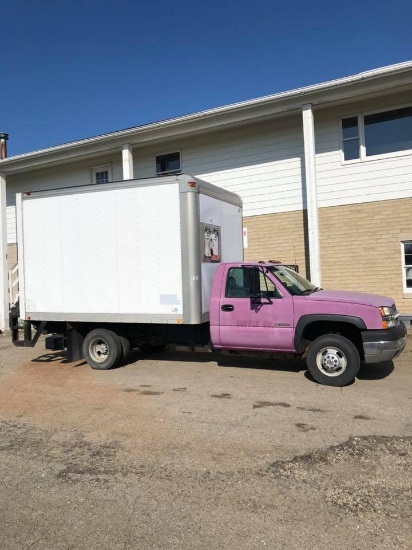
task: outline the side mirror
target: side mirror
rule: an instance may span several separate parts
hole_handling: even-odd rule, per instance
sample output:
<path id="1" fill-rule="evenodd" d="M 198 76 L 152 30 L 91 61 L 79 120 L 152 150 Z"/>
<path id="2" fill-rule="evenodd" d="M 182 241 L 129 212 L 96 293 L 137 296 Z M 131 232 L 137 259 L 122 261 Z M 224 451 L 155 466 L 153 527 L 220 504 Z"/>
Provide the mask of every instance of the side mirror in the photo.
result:
<path id="1" fill-rule="evenodd" d="M 265 278 L 266 288 L 266 292 L 262 292 L 261 287 L 261 278 L 262 272 L 258 267 L 254 267 L 249 270 L 248 276 L 249 278 L 249 287 L 251 303 L 264 305 L 273 303 L 269 296 L 266 279 Z"/>

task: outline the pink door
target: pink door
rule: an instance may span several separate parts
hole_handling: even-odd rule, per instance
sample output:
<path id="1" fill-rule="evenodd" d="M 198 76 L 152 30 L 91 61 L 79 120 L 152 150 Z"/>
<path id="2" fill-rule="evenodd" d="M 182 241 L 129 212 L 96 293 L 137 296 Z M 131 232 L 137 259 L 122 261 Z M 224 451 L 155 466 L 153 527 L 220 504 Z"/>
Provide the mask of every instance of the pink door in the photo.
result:
<path id="1" fill-rule="evenodd" d="M 229 349 L 279 350 L 293 351 L 293 298 L 283 289 L 282 294 L 272 280 L 257 269 L 244 267 L 232 267 L 227 270 L 224 296 L 220 301 L 220 331 L 221 347 Z M 256 296 L 259 290 L 260 296 Z"/>

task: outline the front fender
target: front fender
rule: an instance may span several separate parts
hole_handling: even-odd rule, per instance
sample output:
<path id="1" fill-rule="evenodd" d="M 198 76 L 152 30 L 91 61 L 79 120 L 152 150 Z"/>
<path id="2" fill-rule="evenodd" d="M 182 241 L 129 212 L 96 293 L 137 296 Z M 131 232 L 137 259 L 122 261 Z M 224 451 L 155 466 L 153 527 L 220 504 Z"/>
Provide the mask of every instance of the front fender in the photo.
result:
<path id="1" fill-rule="evenodd" d="M 362 331 L 366 330 L 365 322 L 360 318 L 355 316 L 331 314 L 309 314 L 301 316 L 296 325 L 294 339 L 294 348 L 297 353 L 302 353 L 305 346 L 302 346 L 302 336 L 306 327 L 315 322 L 333 322 L 344 323 L 348 325 L 352 325 Z"/>

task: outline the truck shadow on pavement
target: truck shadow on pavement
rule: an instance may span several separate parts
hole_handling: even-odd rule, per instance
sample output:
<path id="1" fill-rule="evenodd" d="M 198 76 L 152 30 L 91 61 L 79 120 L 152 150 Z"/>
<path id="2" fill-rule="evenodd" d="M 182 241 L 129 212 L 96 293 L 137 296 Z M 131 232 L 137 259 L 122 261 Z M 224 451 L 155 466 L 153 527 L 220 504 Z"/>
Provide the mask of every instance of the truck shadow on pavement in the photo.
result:
<path id="1" fill-rule="evenodd" d="M 181 351 L 168 350 L 149 355 L 142 354 L 134 360 L 143 359 L 154 359 L 158 361 L 189 363 L 210 363 L 215 362 L 219 367 L 240 368 L 260 369 L 265 370 L 284 370 L 294 372 L 299 372 L 306 369 L 304 361 L 291 357 L 284 356 L 279 356 L 273 359 L 269 358 L 254 356 L 245 356 L 233 354 L 225 354 L 217 352 L 211 353 L 205 352 Z"/>
<path id="2" fill-rule="evenodd" d="M 309 373 L 304 360 L 286 355 L 274 358 L 222 354 L 218 352 L 212 353 L 185 351 L 169 351 L 143 352 L 139 350 L 132 350 L 126 361 L 118 365 L 115 369 L 126 367 L 143 360 L 153 360 L 165 362 L 200 363 L 216 362 L 217 366 L 221 367 L 255 369 L 292 372 L 297 373 L 306 370 L 305 377 L 313 383 L 317 383 Z M 358 380 L 381 380 L 389 376 L 394 370 L 394 364 L 391 360 L 383 363 L 373 364 L 362 364 L 357 376 Z M 63 352 L 46 353 L 32 359 L 32 363 L 53 363 L 70 364 L 64 351 Z M 83 359 L 72 363 L 73 368 L 77 368 L 87 364 Z"/>
<path id="3" fill-rule="evenodd" d="M 63 364 L 67 364 L 70 362 L 67 360 L 66 353 L 64 352 L 57 352 L 53 353 L 46 353 L 39 356 L 31 360 L 31 362 L 38 363 L 46 363 L 59 362 Z"/>
<path id="4" fill-rule="evenodd" d="M 378 363 L 374 364 L 362 364 L 359 372 L 357 378 L 361 380 L 380 380 L 385 378 L 389 376 L 394 370 L 394 364 L 392 360 L 387 362 Z"/>
<path id="5" fill-rule="evenodd" d="M 362 363 L 358 374 L 355 380 L 353 380 L 348 384 L 344 387 L 352 386 L 350 385 L 354 384 L 356 379 L 363 380 L 380 380 L 385 378 L 389 376 L 394 370 L 394 365 L 392 361 L 376 364 L 369 364 L 367 365 Z M 305 376 L 308 380 L 314 383 L 319 384 L 311 375 L 309 371 L 305 371 Z"/>
<path id="6" fill-rule="evenodd" d="M 215 362 L 220 367 L 243 368 L 270 370 L 282 370 L 294 372 L 299 372 L 306 369 L 304 361 L 295 358 L 285 357 L 278 357 L 274 359 L 258 357 L 254 357 L 235 355 L 228 355 L 217 353 L 212 353 L 184 351 L 169 351 L 143 352 L 137 349 L 131 351 L 126 361 L 121 363 L 112 370 L 129 366 L 140 361 L 151 360 L 166 362 L 195 363 L 206 363 Z M 66 352 L 46 353 L 32 359 L 31 363 L 50 363 L 71 364 L 76 368 L 87 364 L 84 360 L 80 360 L 70 363 L 67 359 Z"/>

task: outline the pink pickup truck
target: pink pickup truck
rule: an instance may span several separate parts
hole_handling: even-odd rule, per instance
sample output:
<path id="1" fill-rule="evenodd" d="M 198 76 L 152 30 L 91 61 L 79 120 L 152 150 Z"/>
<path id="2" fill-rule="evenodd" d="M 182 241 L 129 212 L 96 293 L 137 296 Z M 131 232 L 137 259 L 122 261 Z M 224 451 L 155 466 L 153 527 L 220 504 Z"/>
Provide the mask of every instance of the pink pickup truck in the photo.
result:
<path id="1" fill-rule="evenodd" d="M 406 343 L 406 328 L 398 319 L 398 315 L 393 299 L 378 295 L 317 288 L 302 276 L 283 265 L 242 263 L 220 264 L 215 274 L 210 299 L 210 334 L 213 348 L 219 350 L 249 350 L 298 354 L 306 358 L 308 370 L 316 381 L 325 385 L 340 386 L 348 384 L 356 377 L 362 360 L 366 363 L 376 363 L 393 359 L 401 353 Z"/>

